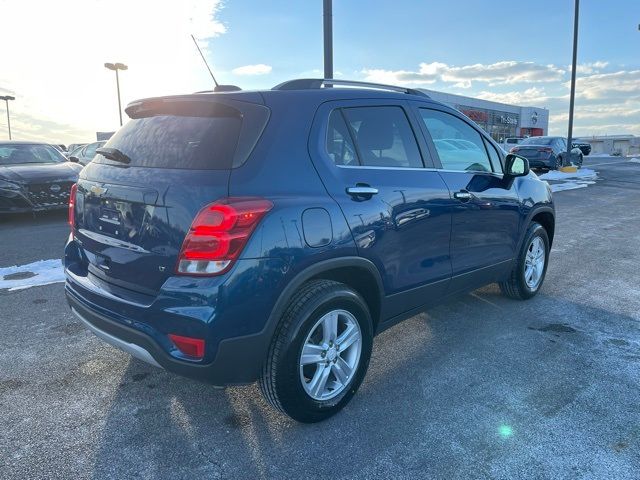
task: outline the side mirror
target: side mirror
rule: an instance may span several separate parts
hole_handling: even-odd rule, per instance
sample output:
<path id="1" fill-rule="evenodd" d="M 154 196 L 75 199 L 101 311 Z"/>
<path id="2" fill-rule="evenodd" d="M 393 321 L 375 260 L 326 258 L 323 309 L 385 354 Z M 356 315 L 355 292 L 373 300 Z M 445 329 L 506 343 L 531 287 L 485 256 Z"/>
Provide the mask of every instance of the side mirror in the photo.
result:
<path id="1" fill-rule="evenodd" d="M 71 162 L 78 163 L 79 163 L 79 158 L 76 156 L 70 156 L 68 160 Z"/>
<path id="2" fill-rule="evenodd" d="M 505 158 L 505 175 L 512 177 L 527 176 L 530 170 L 529 163 L 527 159 L 521 156 L 512 153 L 508 153 Z"/>

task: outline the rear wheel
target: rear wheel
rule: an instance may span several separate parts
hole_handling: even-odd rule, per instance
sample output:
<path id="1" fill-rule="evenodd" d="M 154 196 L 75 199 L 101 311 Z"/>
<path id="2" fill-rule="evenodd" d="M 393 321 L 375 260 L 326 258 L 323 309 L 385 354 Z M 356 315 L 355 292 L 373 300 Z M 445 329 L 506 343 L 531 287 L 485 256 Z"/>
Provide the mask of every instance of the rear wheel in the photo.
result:
<path id="1" fill-rule="evenodd" d="M 546 230 L 540 224 L 533 222 L 528 229 L 521 250 L 514 266 L 508 280 L 504 281 L 499 284 L 502 292 L 508 297 L 516 299 L 528 299 L 536 295 L 541 287 L 545 277 L 548 263 L 549 249 L 549 240 Z"/>
<path id="2" fill-rule="evenodd" d="M 321 421 L 335 414 L 349 402 L 357 390 L 366 373 L 370 358 L 373 338 L 371 317 L 366 303 L 359 294 L 344 284 L 329 280 L 315 280 L 304 285 L 292 298 L 276 331 L 260 381 L 260 387 L 267 401 L 277 409 L 298 421 L 308 423 Z"/>
<path id="3" fill-rule="evenodd" d="M 578 163 L 577 167 L 580 168 L 581 168 L 581 167 L 583 163 L 583 155 L 581 154 L 578 159 Z"/>
<path id="4" fill-rule="evenodd" d="M 556 165 L 555 169 L 558 170 L 563 166 L 563 161 L 562 156 L 557 156 L 556 161 Z"/>

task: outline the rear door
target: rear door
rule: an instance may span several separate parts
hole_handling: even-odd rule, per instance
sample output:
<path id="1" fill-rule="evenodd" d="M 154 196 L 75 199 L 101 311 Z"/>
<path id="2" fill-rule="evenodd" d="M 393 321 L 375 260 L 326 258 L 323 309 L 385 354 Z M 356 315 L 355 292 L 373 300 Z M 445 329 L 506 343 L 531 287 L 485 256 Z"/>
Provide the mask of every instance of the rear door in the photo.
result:
<path id="1" fill-rule="evenodd" d="M 325 103 L 317 112 L 311 149 L 314 162 L 327 189 L 340 206 L 352 231 L 360 255 L 372 261 L 381 272 L 386 294 L 391 296 L 383 316 L 390 317 L 426 303 L 430 297 L 437 297 L 445 292 L 451 273 L 449 250 L 451 216 L 447 206 L 448 192 L 445 184 L 437 172 L 426 170 L 423 165 L 432 166 L 430 155 L 422 139 L 415 135 L 417 126 L 405 102 L 397 101 L 381 101 L 351 100 Z"/>
<path id="2" fill-rule="evenodd" d="M 268 108 L 259 105 L 192 96 L 185 98 L 154 99 L 141 103 L 130 113 L 134 118 L 116 133 L 104 147 L 116 149 L 130 159 L 129 163 L 114 161 L 99 154 L 83 171 L 79 181 L 76 201 L 74 234 L 82 246 L 88 275 L 92 275 L 96 281 L 103 281 L 146 294 L 155 294 L 167 278 L 173 275 L 181 245 L 195 215 L 203 206 L 227 195 L 230 171 L 233 165 L 246 159 L 268 120 Z"/>
<path id="3" fill-rule="evenodd" d="M 453 276 L 450 291 L 464 290 L 491 281 L 510 267 L 510 261 L 516 255 L 520 217 L 520 200 L 513 183 L 503 179 L 501 159 L 497 150 L 488 139 L 467 120 L 443 109 L 416 104 L 416 112 L 422 122 L 427 139 L 433 149 L 439 171 L 450 191 L 449 201 L 453 208 L 452 219 L 451 249 Z M 460 141 L 470 148 L 459 148 Z M 448 141 L 455 138 L 459 141 Z"/>

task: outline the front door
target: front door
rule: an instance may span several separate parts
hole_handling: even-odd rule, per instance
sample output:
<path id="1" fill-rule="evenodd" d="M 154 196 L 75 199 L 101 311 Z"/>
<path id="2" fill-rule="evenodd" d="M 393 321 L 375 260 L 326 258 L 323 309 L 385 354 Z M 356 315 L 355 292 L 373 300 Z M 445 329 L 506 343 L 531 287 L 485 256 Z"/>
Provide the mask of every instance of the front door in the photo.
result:
<path id="1" fill-rule="evenodd" d="M 511 268 L 511 261 L 516 255 L 520 217 L 520 201 L 513 182 L 503 179 L 500 155 L 490 141 L 468 121 L 461 116 L 434 108 L 418 108 L 418 115 L 422 119 L 428 142 L 432 145 L 439 163 L 440 172 L 450 191 L 450 201 L 453 208 L 451 249 L 453 276 L 450 291 L 464 290 L 496 280 Z"/>
<path id="2" fill-rule="evenodd" d="M 311 147 L 311 152 L 323 152 L 313 160 L 327 189 L 340 206 L 350 227 L 360 255 L 372 261 L 380 271 L 388 298 L 383 316 L 389 318 L 425 304 L 445 293 L 451 274 L 449 248 L 451 225 L 448 189 L 437 171 L 424 169 L 424 165 L 433 166 L 424 139 L 414 133 L 420 126 L 412 118 L 407 104 L 399 102 L 352 100 L 325 104 L 317 113 L 314 137 L 318 144 Z"/>

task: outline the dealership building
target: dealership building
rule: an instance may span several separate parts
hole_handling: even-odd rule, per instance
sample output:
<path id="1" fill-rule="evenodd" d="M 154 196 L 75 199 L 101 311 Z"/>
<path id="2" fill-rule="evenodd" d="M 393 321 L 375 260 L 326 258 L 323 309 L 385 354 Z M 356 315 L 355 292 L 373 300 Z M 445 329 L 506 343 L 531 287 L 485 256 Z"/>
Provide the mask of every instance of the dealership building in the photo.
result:
<path id="1" fill-rule="evenodd" d="M 502 143 L 505 138 L 548 135 L 549 111 L 543 108 L 518 106 L 489 101 L 470 97 L 440 92 L 424 89 L 420 89 L 433 99 L 448 105 L 462 112 L 474 121 L 498 142 Z"/>

